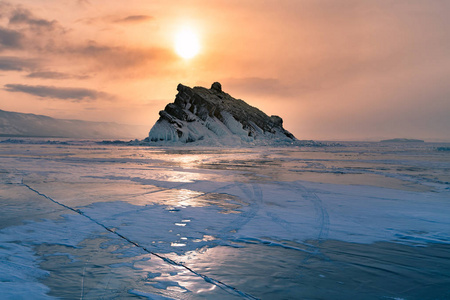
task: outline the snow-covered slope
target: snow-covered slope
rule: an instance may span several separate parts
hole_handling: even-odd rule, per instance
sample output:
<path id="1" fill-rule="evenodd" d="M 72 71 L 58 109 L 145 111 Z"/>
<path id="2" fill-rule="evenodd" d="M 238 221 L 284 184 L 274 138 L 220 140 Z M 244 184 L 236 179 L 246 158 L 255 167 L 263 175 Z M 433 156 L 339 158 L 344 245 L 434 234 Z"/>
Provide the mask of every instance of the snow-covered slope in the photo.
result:
<path id="1" fill-rule="evenodd" d="M 282 127 L 282 118 L 275 116 L 269 116 L 258 109 L 249 105 L 245 102 L 234 98 L 222 91 L 221 83 L 215 82 L 210 89 L 199 87 L 192 88 L 179 84 L 177 88 L 178 91 L 174 103 L 170 103 L 159 113 L 160 117 L 151 130 L 145 141 L 150 142 L 188 143 L 194 142 L 212 145 L 220 145 L 253 144 L 258 145 L 287 144 L 294 142 L 296 138 Z"/>
<path id="2" fill-rule="evenodd" d="M 145 134 L 145 130 L 143 126 L 133 126 L 114 123 L 96 122 L 92 122 L 76 120 L 55 119 L 47 116 L 4 111 L 0 109 L 0 136 L 15 136 L 38 137 L 54 137 L 77 138 L 83 138 L 87 139 L 96 138 L 122 138 L 133 139 Z"/>

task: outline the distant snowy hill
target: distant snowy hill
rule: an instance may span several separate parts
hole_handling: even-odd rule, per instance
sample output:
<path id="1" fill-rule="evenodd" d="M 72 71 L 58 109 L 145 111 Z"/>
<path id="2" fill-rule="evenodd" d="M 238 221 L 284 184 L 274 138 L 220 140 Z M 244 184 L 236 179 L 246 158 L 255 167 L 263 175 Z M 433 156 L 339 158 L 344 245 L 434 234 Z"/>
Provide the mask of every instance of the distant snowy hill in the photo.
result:
<path id="1" fill-rule="evenodd" d="M 148 132 L 144 126 L 133 126 L 114 123 L 96 122 L 92 122 L 77 120 L 56 119 L 46 116 L 40 115 L 11 112 L 0 110 L 0 136 L 44 137 L 84 138 L 87 139 L 109 139 L 113 138 L 134 139 L 140 137 Z"/>
<path id="2" fill-rule="evenodd" d="M 194 142 L 209 145 L 221 145 L 252 144 L 257 145 L 290 144 L 298 140 L 282 126 L 283 120 L 277 116 L 269 116 L 258 109 L 249 105 L 242 100 L 235 99 L 223 91 L 220 83 L 215 82 L 210 89 L 199 87 L 192 88 L 179 84 L 177 88 L 178 91 L 174 103 L 170 103 L 159 113 L 160 117 L 151 130 L 145 142 L 174 143 L 182 144 Z"/>

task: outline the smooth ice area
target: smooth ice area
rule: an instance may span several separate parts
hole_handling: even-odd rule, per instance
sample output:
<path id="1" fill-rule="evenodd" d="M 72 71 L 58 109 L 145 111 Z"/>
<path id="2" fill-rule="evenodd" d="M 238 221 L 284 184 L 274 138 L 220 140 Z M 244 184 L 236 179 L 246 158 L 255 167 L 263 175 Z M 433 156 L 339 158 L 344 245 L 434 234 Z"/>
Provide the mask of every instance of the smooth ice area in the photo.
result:
<path id="1" fill-rule="evenodd" d="M 107 145 L 95 142 L 74 140 L 9 139 L 0 142 L 0 287 L 2 299 L 210 299 L 450 299 L 450 153 L 446 144 L 428 144 L 341 143 L 323 147 L 253 148 L 183 148 Z"/>

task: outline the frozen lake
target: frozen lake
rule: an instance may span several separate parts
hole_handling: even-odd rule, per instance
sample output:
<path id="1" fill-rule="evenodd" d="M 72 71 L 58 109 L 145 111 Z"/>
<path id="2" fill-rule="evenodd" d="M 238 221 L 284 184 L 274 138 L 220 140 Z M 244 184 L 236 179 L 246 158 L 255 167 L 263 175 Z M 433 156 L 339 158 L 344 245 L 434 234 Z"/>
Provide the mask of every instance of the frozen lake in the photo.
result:
<path id="1" fill-rule="evenodd" d="M 171 148 L 99 144 L 89 141 L 29 139 L 4 139 L 0 143 L 0 299 L 328 299 L 450 299 L 450 144 L 410 143 L 345 143 L 324 147 L 266 148 Z"/>

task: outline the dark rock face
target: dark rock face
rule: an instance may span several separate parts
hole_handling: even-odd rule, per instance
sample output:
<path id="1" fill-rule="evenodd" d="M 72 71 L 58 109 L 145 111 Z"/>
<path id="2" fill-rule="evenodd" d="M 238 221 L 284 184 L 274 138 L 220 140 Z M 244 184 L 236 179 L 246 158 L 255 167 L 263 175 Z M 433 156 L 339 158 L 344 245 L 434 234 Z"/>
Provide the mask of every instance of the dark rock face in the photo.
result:
<path id="1" fill-rule="evenodd" d="M 243 101 L 234 98 L 222 91 L 221 83 L 215 82 L 210 89 L 199 87 L 190 88 L 181 84 L 177 86 L 178 93 L 174 102 L 167 105 L 164 110 L 159 113 L 160 117 L 149 133 L 148 141 L 168 141 L 191 142 L 210 139 L 218 141 L 230 141 L 250 142 L 293 141 L 297 139 L 282 127 L 283 120 L 277 116 L 268 116 L 258 109 L 249 105 Z"/>
<path id="2" fill-rule="evenodd" d="M 211 87 L 211 90 L 214 90 L 218 92 L 222 92 L 222 87 L 220 83 L 218 82 L 214 82 Z"/>

